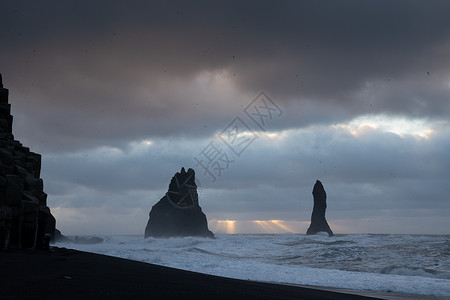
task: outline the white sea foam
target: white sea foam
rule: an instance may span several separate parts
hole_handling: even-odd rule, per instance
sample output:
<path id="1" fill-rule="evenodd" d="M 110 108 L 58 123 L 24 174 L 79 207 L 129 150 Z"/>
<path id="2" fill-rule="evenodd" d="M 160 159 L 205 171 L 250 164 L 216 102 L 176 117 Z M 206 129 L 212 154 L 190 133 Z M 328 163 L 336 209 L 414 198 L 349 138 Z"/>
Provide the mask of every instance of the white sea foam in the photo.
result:
<path id="1" fill-rule="evenodd" d="M 280 234 L 278 235 L 218 235 L 213 239 L 191 237 L 162 239 L 149 238 L 145 239 L 140 236 L 118 236 L 104 237 L 104 243 L 89 245 L 83 245 L 59 243 L 55 246 L 70 248 L 114 256 L 192 271 L 234 278 L 273 282 L 321 286 L 361 290 L 388 291 L 423 295 L 450 296 L 450 236 L 377 235 L 340 235 L 333 237 Z"/>

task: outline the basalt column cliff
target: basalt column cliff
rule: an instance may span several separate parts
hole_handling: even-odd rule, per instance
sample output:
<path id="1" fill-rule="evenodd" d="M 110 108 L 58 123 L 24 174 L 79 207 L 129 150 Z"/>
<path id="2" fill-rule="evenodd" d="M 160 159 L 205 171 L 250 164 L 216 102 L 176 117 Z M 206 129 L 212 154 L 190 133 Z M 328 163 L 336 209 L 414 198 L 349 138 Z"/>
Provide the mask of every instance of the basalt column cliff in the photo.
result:
<path id="1" fill-rule="evenodd" d="M 43 192 L 43 181 L 40 177 L 41 161 L 41 155 L 32 152 L 18 141 L 14 140 L 12 132 L 12 124 L 13 118 L 10 114 L 10 105 L 8 101 L 8 89 L 3 88 L 2 78 L 0 73 L 0 249 L 17 248 L 34 248 L 45 249 L 49 247 L 50 239 L 54 237 L 55 219 L 46 203 L 47 199 L 47 194 Z"/>
<path id="2" fill-rule="evenodd" d="M 327 232 L 329 236 L 333 236 L 333 233 L 325 218 L 325 212 L 327 207 L 326 200 L 327 196 L 323 186 L 321 182 L 318 179 L 315 184 L 312 192 L 314 200 L 314 205 L 312 214 L 311 218 L 311 222 L 310 226 L 307 231 L 307 235 L 311 235 L 316 234 L 319 232 Z"/>
<path id="3" fill-rule="evenodd" d="M 145 237 L 197 236 L 209 237 L 213 238 L 214 234 L 209 230 L 206 217 L 198 203 L 197 186 L 195 182 L 195 173 L 193 169 L 188 169 L 187 173 L 183 167 L 181 171 L 176 173 L 171 180 L 168 191 L 164 197 L 157 203 L 152 208 L 149 215 L 149 220 L 145 230 Z"/>

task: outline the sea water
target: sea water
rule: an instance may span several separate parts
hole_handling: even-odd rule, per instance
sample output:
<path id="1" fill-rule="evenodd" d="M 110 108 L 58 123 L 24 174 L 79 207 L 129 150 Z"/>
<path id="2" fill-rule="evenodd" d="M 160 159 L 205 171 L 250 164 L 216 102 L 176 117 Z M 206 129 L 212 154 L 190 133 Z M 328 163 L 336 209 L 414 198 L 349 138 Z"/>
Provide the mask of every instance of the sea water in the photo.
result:
<path id="1" fill-rule="evenodd" d="M 104 243 L 89 245 L 62 243 L 57 243 L 56 246 L 69 248 L 113 256 L 197 272 L 234 278 L 271 282 L 329 287 L 349 289 L 392 292 L 450 297 L 450 235 L 385 235 L 371 234 L 337 235 L 333 237 L 319 235 L 311 236 L 293 234 L 223 235 L 218 234 L 215 239 L 192 237 L 158 239 L 153 237 L 145 239 L 141 236 L 114 236 L 104 237 Z"/>

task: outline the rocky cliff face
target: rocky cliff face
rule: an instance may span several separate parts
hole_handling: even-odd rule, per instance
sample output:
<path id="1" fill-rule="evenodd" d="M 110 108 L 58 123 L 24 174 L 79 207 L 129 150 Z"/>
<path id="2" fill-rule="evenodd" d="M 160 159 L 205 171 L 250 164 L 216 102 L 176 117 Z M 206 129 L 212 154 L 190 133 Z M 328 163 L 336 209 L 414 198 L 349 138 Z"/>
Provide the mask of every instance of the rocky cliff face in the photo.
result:
<path id="1" fill-rule="evenodd" d="M 46 202 L 48 196 L 43 190 L 43 181 L 40 177 L 41 161 L 41 155 L 32 152 L 18 141 L 14 140 L 12 132 L 12 124 L 13 118 L 10 114 L 10 105 L 8 101 L 8 89 L 3 88 L 2 79 L 0 73 L 0 249 L 17 248 L 38 248 L 43 249 L 48 248 L 49 243 L 54 234 L 55 226 L 55 219 L 51 214 Z"/>
<path id="2" fill-rule="evenodd" d="M 215 237 L 214 235 L 208 228 L 206 216 L 199 205 L 198 201 L 197 186 L 195 182 L 195 173 L 193 169 L 188 169 L 187 173 L 183 167 L 181 171 L 176 173 L 173 177 L 169 186 L 168 192 L 152 208 L 149 215 L 149 220 L 145 230 L 145 238 L 150 237 L 193 236 Z"/>
<path id="3" fill-rule="evenodd" d="M 321 182 L 318 179 L 315 184 L 312 192 L 314 200 L 314 205 L 312 214 L 311 218 L 311 222 L 310 226 L 307 231 L 307 235 L 311 235 L 316 234 L 319 232 L 327 232 L 329 236 L 333 236 L 333 233 L 325 218 L 325 212 L 327 207 L 326 200 L 327 196 L 323 186 Z"/>

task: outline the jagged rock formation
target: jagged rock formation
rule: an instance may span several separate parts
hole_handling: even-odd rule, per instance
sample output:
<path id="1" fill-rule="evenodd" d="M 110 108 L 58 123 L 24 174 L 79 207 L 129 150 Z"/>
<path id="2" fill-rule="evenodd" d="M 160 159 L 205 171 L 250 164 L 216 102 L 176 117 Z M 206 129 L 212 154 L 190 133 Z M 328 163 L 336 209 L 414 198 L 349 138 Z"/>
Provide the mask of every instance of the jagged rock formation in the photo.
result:
<path id="1" fill-rule="evenodd" d="M 327 207 L 326 200 L 326 193 L 322 184 L 318 179 L 315 184 L 312 192 L 314 200 L 314 205 L 312 214 L 311 218 L 311 222 L 310 226 L 307 231 L 307 235 L 311 235 L 316 234 L 319 232 L 327 232 L 329 236 L 333 236 L 333 233 L 325 218 L 325 212 Z"/>
<path id="2" fill-rule="evenodd" d="M 193 169 L 188 169 L 187 173 L 183 167 L 180 172 L 177 172 L 173 177 L 170 183 L 168 191 L 165 196 L 161 198 L 159 202 L 154 205 L 151 210 L 149 216 L 149 220 L 145 229 L 145 237 L 162 237 L 185 236 L 200 236 L 213 238 L 214 235 L 208 228 L 206 216 L 199 205 L 198 201 L 197 186 L 195 182 L 195 173 Z"/>
<path id="3" fill-rule="evenodd" d="M 2 79 L 0 73 L 0 249 L 17 248 L 31 248 L 48 249 L 50 240 L 54 236 L 55 224 L 55 219 L 46 203 L 47 195 L 43 190 L 43 181 L 40 177 L 41 161 L 41 155 L 32 152 L 18 141 L 14 140 L 12 132 L 12 124 L 13 118 L 10 114 L 10 105 L 8 101 L 9 90 L 3 88 Z"/>

